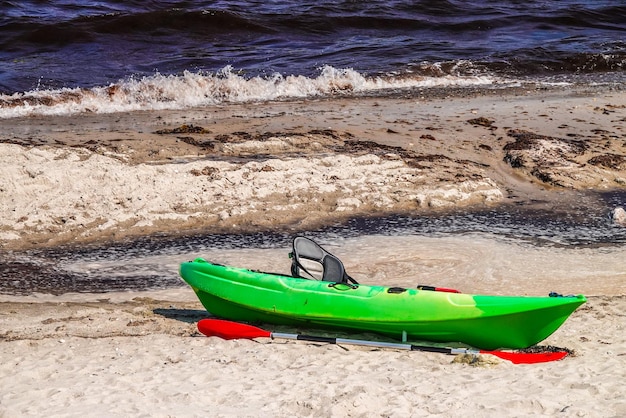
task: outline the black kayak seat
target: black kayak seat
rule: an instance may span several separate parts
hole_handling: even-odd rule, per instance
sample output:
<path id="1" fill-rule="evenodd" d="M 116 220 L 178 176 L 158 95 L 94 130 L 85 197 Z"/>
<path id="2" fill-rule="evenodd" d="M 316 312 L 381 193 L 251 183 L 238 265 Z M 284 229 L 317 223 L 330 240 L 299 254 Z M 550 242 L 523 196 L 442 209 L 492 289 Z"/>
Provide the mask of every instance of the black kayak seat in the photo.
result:
<path id="1" fill-rule="evenodd" d="M 289 254 L 292 259 L 291 271 L 293 277 L 318 280 L 341 283 L 346 283 L 350 282 L 358 284 L 355 280 L 348 275 L 341 260 L 324 249 L 319 245 L 310 239 L 302 236 L 296 236 L 293 241 L 293 252 Z"/>

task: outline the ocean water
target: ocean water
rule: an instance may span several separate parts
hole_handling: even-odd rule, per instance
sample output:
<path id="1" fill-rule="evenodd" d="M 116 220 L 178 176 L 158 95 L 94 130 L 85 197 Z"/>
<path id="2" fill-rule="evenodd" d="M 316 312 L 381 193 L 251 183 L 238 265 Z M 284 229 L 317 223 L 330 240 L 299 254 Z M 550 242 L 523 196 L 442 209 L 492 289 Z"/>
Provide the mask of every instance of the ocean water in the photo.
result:
<path id="1" fill-rule="evenodd" d="M 497 87 L 526 81 L 546 83 L 623 83 L 626 60 L 626 4 L 622 1 L 500 1 L 409 1 L 405 0 L 345 1 L 272 1 L 240 0 L 218 1 L 25 1 L 0 2 L 0 117 L 5 118 L 35 114 L 71 114 L 81 112 L 110 112 L 184 107 L 225 103 L 339 95 L 382 94 L 400 89 L 449 86 L 474 86 Z"/>

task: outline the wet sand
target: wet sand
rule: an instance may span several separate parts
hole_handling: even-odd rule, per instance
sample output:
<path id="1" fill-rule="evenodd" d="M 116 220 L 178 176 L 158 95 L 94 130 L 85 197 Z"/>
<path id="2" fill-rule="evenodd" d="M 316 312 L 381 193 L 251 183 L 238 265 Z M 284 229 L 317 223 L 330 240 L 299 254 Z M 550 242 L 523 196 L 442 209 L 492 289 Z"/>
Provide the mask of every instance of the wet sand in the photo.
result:
<path id="1" fill-rule="evenodd" d="M 183 231 L 254 231 L 266 229 L 303 230 L 349 217 L 390 213 L 414 213 L 507 203 L 530 204 L 537 201 L 548 202 L 546 209 L 561 207 L 580 190 L 607 190 L 626 187 L 626 94 L 619 91 L 533 90 L 496 93 L 475 91 L 456 97 L 427 97 L 415 92 L 411 97 L 343 99 L 280 103 L 262 103 L 173 111 L 102 115 L 82 114 L 71 117 L 37 117 L 0 121 L 0 176 L 3 180 L 1 191 L 0 248 L 18 249 L 118 239 L 149 234 Z"/>

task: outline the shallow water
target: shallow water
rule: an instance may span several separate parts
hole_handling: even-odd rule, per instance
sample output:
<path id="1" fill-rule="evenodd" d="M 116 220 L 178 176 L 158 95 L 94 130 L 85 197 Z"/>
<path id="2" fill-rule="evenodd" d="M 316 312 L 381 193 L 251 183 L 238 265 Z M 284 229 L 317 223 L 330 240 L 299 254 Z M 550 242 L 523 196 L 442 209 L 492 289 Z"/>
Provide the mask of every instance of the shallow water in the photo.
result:
<path id="1" fill-rule="evenodd" d="M 407 215 L 356 219 L 305 233 L 343 260 L 349 273 L 363 283 L 395 285 L 411 287 L 422 284 L 456 287 L 466 292 L 510 293 L 547 292 L 598 294 L 620 292 L 626 280 L 626 228 L 615 225 L 609 217 L 610 209 L 626 204 L 626 191 L 599 195 L 579 195 L 580 206 L 560 210 L 532 209 L 520 206 L 506 207 L 485 211 L 472 211 L 417 217 Z M 78 248 L 64 247 L 6 254 L 0 268 L 0 293 L 11 294 L 86 292 L 162 289 L 185 286 L 177 274 L 179 263 L 199 257 L 218 263 L 289 274 L 290 262 L 287 256 L 294 234 L 289 232 L 260 232 L 249 234 L 206 234 L 184 237 L 152 236 L 129 242 L 103 246 L 93 245 Z"/>

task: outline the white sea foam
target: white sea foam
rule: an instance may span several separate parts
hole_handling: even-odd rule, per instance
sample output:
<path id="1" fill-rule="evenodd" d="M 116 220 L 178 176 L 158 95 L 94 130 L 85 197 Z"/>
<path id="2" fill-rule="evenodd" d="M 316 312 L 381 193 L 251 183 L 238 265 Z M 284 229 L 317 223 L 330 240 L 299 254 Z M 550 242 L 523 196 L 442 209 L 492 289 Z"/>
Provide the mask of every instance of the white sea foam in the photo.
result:
<path id="1" fill-rule="evenodd" d="M 325 65 L 317 77 L 275 74 L 265 77 L 246 77 L 228 66 L 215 74 L 185 71 L 182 75 L 168 75 L 156 74 L 150 77 L 132 78 L 107 86 L 88 89 L 78 88 L 67 88 L 52 90 L 37 90 L 9 95 L 0 95 L 0 118 L 9 118 L 33 115 L 67 115 L 85 112 L 105 113 L 124 112 L 140 110 L 177 109 L 214 104 L 264 101 L 371 92 L 387 89 L 397 89 L 421 87 L 486 85 L 494 83 L 493 78 L 448 76 L 438 77 L 368 77 L 352 69 L 339 69 Z"/>

